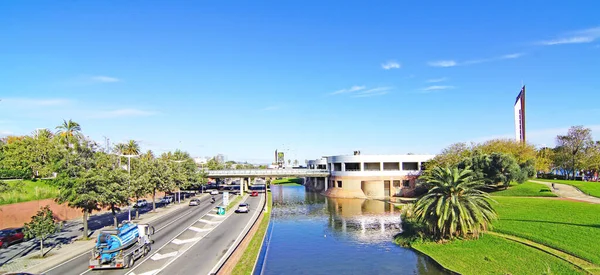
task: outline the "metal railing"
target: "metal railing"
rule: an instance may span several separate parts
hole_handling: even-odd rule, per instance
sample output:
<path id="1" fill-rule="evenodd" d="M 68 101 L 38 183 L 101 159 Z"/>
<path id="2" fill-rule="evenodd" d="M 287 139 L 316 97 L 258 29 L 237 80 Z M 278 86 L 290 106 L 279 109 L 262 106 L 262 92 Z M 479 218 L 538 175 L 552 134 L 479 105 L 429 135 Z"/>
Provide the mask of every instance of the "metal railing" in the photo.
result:
<path id="1" fill-rule="evenodd" d="M 314 169 L 245 169 L 243 170 L 209 170 L 205 171 L 208 177 L 215 176 L 327 176 L 330 174 L 328 170 Z"/>

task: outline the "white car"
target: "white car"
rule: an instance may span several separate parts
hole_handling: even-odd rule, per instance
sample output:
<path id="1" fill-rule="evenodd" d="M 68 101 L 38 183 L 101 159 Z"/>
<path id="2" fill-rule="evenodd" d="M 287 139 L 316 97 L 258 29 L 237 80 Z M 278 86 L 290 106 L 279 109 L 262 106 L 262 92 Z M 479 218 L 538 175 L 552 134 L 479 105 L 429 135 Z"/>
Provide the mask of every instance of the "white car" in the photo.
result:
<path id="1" fill-rule="evenodd" d="M 198 206 L 200 204 L 200 200 L 196 198 L 192 199 L 189 203 L 189 206 Z"/>
<path id="2" fill-rule="evenodd" d="M 245 203 L 241 203 L 243 204 L 239 204 L 237 209 L 236 212 L 237 213 L 248 213 L 249 211 L 249 204 Z"/>
<path id="3" fill-rule="evenodd" d="M 213 190 L 209 193 L 212 195 L 218 195 L 219 193 L 219 191 L 217 190 Z"/>
<path id="4" fill-rule="evenodd" d="M 139 199 L 134 205 L 135 208 L 142 208 L 147 206 L 148 204 L 148 202 L 144 199 Z"/>

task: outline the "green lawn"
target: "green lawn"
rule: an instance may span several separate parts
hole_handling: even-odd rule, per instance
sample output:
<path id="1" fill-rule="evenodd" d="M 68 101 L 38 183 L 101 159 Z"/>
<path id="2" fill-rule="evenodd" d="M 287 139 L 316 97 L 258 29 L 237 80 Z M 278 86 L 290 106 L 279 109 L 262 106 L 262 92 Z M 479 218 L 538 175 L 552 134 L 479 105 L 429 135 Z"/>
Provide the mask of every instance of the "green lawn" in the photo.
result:
<path id="1" fill-rule="evenodd" d="M 493 231 L 517 236 L 543 244 L 587 260 L 595 264 L 600 265 L 600 218 L 600 205 L 580 202 L 566 201 L 553 199 L 535 198 L 493 197 L 498 202 L 496 209 L 500 219 L 494 223 Z"/>
<path id="2" fill-rule="evenodd" d="M 570 180 L 559 180 L 537 179 L 535 179 L 539 181 L 552 182 L 562 184 L 572 185 L 573 186 L 581 190 L 582 192 L 595 197 L 600 197 L 600 182 L 589 182 Z"/>
<path id="3" fill-rule="evenodd" d="M 483 235 L 480 239 L 473 241 L 464 241 L 460 240 L 445 244 L 429 243 L 413 244 L 414 248 L 428 255 L 445 267 L 449 269 L 464 275 L 473 274 L 477 275 L 482 274 L 511 274 L 515 275 L 520 274 L 582 274 L 584 273 L 572 265 L 553 256 L 533 248 L 511 241 L 498 237 L 490 235 Z"/>
<path id="4" fill-rule="evenodd" d="M 522 184 L 514 183 L 506 190 L 497 191 L 490 194 L 496 196 L 505 196 L 528 197 L 556 197 L 556 195 L 551 192 L 550 188 L 542 184 L 528 181 Z"/>
<path id="5" fill-rule="evenodd" d="M 226 208 L 226 212 L 227 211 L 236 206 L 237 206 L 238 202 L 242 199 L 243 196 L 240 196 L 236 195 L 234 199 L 230 201 Z"/>
<path id="6" fill-rule="evenodd" d="M 232 273 L 232 274 L 237 275 L 243 275 L 250 274 L 254 266 L 262 245 L 263 237 L 268 227 L 270 220 L 270 216 L 272 204 L 272 196 L 270 192 L 268 194 L 268 201 L 267 203 L 269 212 L 265 214 L 260 222 L 259 227 L 242 256 L 236 265 Z"/>
<path id="7" fill-rule="evenodd" d="M 300 178 L 285 178 L 283 179 L 274 180 L 270 183 L 272 184 L 277 185 L 289 186 L 288 185 L 294 186 L 292 185 L 301 185 L 302 183 L 302 179 Z"/>
<path id="8" fill-rule="evenodd" d="M 57 187 L 52 185 L 50 181 L 42 180 L 35 181 L 27 180 L 12 180 L 10 181 L 5 181 L 5 183 L 9 185 L 9 191 L 1 192 L 0 195 L 0 205 L 31 201 L 51 198 L 55 198 L 58 194 L 59 191 Z"/>

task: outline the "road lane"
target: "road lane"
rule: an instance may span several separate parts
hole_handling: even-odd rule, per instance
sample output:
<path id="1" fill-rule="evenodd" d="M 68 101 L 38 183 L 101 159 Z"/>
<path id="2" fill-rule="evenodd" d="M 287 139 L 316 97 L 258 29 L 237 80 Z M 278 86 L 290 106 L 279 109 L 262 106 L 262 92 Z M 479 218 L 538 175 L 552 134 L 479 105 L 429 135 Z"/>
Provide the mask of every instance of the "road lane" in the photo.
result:
<path id="1" fill-rule="evenodd" d="M 161 246 L 175 236 L 194 221 L 215 207 L 220 200 L 219 196 L 216 204 L 210 203 L 210 196 L 203 198 L 200 206 L 192 206 L 183 208 L 158 219 L 150 224 L 155 227 L 156 232 L 153 238 L 155 242 L 152 247 L 153 250 L 149 256 L 151 256 L 155 249 Z M 72 274 L 86 274 L 103 275 L 124 274 L 129 271 L 126 269 L 104 270 L 96 270 L 92 271 L 88 269 L 89 259 L 91 251 L 85 253 L 47 271 L 43 273 L 49 275 Z M 136 265 L 144 259 L 141 258 L 136 261 Z"/>
<path id="2" fill-rule="evenodd" d="M 213 230 L 201 240 L 160 272 L 157 274 L 165 274 L 174 275 L 179 274 L 183 275 L 194 274 L 208 274 L 227 252 L 244 229 L 250 229 L 245 227 L 252 219 L 262 206 L 261 199 L 264 199 L 264 195 L 257 197 L 250 197 L 245 201 L 251 205 L 250 213 L 235 213 L 221 223 Z"/>

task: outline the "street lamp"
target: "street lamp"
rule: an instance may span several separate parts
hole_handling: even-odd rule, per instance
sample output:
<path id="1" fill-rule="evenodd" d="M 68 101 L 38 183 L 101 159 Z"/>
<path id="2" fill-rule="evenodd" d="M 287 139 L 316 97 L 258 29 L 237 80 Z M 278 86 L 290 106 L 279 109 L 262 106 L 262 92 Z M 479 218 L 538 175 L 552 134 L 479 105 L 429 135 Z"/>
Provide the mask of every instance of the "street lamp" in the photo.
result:
<path id="1" fill-rule="evenodd" d="M 139 157 L 139 155 L 119 155 L 121 154 L 117 155 L 121 157 L 126 157 L 128 160 L 128 183 L 128 195 L 130 194 L 131 180 L 130 182 L 131 175 L 131 171 L 130 167 L 131 163 L 130 161 L 132 157 Z M 128 196 L 128 220 L 131 221 L 131 212 L 130 199 Z"/>
<path id="2" fill-rule="evenodd" d="M 181 191 L 180 188 L 179 183 L 178 186 L 178 203 L 181 203 L 180 196 Z M 173 160 L 169 160 L 176 163 L 186 162 L 183 160 L 177 160 L 179 161 Z"/>

